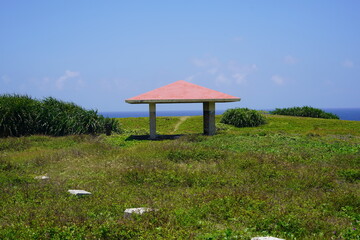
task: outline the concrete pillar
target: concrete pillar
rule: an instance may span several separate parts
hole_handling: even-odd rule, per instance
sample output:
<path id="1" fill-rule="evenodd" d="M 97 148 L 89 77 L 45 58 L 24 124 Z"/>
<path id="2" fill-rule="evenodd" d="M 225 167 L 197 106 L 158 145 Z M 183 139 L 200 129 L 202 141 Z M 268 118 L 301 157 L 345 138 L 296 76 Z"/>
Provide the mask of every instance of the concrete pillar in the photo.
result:
<path id="1" fill-rule="evenodd" d="M 150 127 L 150 139 L 155 139 L 156 137 L 156 104 L 154 103 L 149 103 L 149 111 Z"/>
<path id="2" fill-rule="evenodd" d="M 204 131 L 204 135 L 215 135 L 216 131 L 215 124 L 215 102 L 204 102 L 203 105 L 203 119 Z"/>

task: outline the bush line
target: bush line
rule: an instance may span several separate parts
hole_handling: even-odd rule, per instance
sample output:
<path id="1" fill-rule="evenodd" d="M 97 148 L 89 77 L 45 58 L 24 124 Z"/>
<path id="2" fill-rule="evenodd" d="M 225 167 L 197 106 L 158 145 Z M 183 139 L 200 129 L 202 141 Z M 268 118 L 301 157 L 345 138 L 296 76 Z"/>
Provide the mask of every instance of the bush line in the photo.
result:
<path id="1" fill-rule="evenodd" d="M 61 101 L 51 97 L 48 97 L 43 100 L 34 99 L 26 95 L 10 94 L 0 95 L 0 137 L 8 137 L 12 136 L 16 137 L 37 134 L 56 136 L 60 136 L 76 134 L 96 134 L 105 133 L 109 136 L 112 132 L 121 132 L 120 125 L 116 120 L 99 116 L 95 110 L 87 110 L 73 103 Z"/>
<path id="2" fill-rule="evenodd" d="M 320 109 L 315 108 L 309 106 L 305 106 L 301 107 L 283 108 L 282 109 L 278 108 L 277 107 L 274 111 L 270 111 L 271 114 L 278 115 L 298 116 L 301 117 L 321 118 L 328 119 L 338 119 L 340 118 L 336 115 L 331 113 L 328 113 Z"/>

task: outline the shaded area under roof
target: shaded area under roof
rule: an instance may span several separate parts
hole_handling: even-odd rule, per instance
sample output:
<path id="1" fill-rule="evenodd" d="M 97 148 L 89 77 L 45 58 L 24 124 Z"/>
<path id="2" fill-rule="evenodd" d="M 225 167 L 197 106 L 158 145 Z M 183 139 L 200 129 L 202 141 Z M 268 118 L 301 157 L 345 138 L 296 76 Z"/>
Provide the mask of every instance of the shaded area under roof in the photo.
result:
<path id="1" fill-rule="evenodd" d="M 212 102 L 231 102 L 240 101 L 240 98 L 217 91 L 181 80 L 170 84 L 156 89 L 134 97 L 124 100 L 128 103 L 132 104 L 153 103 L 189 103 Z"/>

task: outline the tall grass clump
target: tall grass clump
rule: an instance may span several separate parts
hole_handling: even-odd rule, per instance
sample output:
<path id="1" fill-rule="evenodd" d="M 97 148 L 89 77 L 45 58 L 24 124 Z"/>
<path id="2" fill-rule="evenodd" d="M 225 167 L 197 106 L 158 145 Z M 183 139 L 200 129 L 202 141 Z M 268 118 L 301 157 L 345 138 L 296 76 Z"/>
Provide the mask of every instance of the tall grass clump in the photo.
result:
<path id="1" fill-rule="evenodd" d="M 328 113 L 320 109 L 315 108 L 309 106 L 305 106 L 301 107 L 283 108 L 282 109 L 278 108 L 277 107 L 274 111 L 270 111 L 271 114 L 280 115 L 296 116 L 303 117 L 319 118 L 330 119 L 338 119 L 340 118 L 336 115 L 331 113 Z"/>
<path id="2" fill-rule="evenodd" d="M 41 126 L 41 132 L 48 135 L 59 136 L 75 134 L 89 134 L 108 133 L 109 130 L 116 131 L 120 130 L 115 120 L 107 118 L 97 115 L 97 111 L 93 110 L 86 110 L 80 107 L 73 103 L 64 102 L 51 97 L 48 97 L 42 101 L 42 106 L 43 106 L 40 119 L 42 123 Z"/>
<path id="3" fill-rule="evenodd" d="M 98 134 L 102 133 L 111 134 L 111 131 L 120 132 L 120 127 L 118 122 L 114 119 L 105 118 L 102 116 L 97 115 L 97 111 L 91 110 L 86 110 L 75 104 L 61 101 L 51 97 L 46 98 L 41 101 L 33 99 L 27 96 L 15 95 L 0 95 L 0 137 L 17 136 L 21 136 L 35 134 L 40 134 L 56 136 L 61 136 L 75 134 Z"/>
<path id="4" fill-rule="evenodd" d="M 39 120 L 39 114 L 41 111 L 41 103 L 38 101 L 33 99 L 26 95 L 19 95 L 15 94 L 13 95 L 5 94 L 0 96 L 0 137 L 15 136 L 28 135 L 36 133 Z"/>
<path id="5" fill-rule="evenodd" d="M 255 110 L 253 110 L 246 108 L 236 108 L 232 109 L 229 109 L 224 112 L 220 121 L 221 123 L 228 124 L 232 125 L 236 127 L 254 127 L 259 126 L 266 123 L 266 119 L 262 114 Z"/>

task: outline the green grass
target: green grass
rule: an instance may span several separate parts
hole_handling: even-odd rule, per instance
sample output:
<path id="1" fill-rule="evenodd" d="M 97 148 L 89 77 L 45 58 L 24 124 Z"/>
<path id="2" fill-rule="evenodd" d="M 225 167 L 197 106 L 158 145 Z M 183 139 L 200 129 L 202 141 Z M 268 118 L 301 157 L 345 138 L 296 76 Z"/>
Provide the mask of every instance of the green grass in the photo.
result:
<path id="1" fill-rule="evenodd" d="M 202 135 L 202 116 L 195 116 L 183 120 L 179 117 L 157 117 L 157 133 L 162 134 L 186 134 L 177 140 L 152 141 L 140 141 L 129 139 L 130 135 L 140 135 L 148 133 L 148 118 L 134 118 L 120 119 L 124 133 L 110 136 L 91 136 L 85 135 L 61 137 L 36 136 L 0 139 L 0 239 L 249 239 L 256 236 L 273 236 L 288 239 L 359 239 L 360 207 L 360 122 L 267 115 L 268 123 L 257 128 L 238 128 L 220 125 L 222 130 L 216 135 L 211 137 Z M 123 218 L 124 209 L 131 207 L 149 207 L 160 210 L 129 220 Z M 92 192 L 91 196 L 77 198 L 67 193 L 67 189 L 82 189 Z M 37 180 L 33 177 L 45 174 L 50 175 L 50 180 Z M 179 121 L 183 121 L 175 131 L 175 127 Z M 215 116 L 218 124 L 221 116 Z"/>

